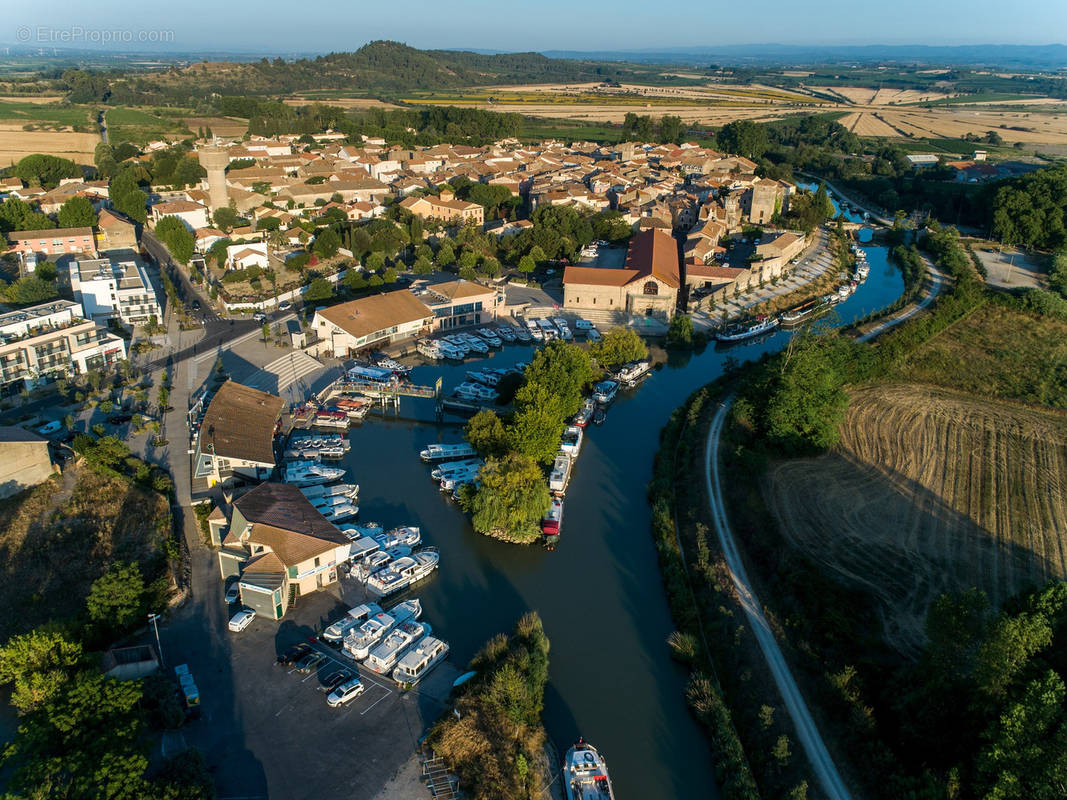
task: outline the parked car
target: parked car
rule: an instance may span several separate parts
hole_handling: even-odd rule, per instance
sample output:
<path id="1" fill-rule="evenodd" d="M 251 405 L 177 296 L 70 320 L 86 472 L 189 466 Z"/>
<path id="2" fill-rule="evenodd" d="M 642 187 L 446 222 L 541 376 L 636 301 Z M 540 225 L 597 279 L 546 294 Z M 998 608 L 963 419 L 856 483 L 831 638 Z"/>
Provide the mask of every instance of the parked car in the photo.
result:
<path id="1" fill-rule="evenodd" d="M 192 310 L 197 311 L 201 310 L 201 304 L 199 300 L 194 300 L 191 305 Z"/>
<path id="2" fill-rule="evenodd" d="M 265 322 L 267 319 L 267 315 L 263 312 L 257 312 L 253 314 L 253 320 L 257 322 Z"/>
<path id="3" fill-rule="evenodd" d="M 312 652 L 312 648 L 307 643 L 300 643 L 289 648 L 277 657 L 276 664 L 283 665 L 288 665 L 296 663 Z"/>
<path id="4" fill-rule="evenodd" d="M 347 669 L 341 669 L 327 676 L 318 690 L 327 693 L 332 692 L 342 684 L 352 679 L 354 676 L 352 671 Z"/>
<path id="5" fill-rule="evenodd" d="M 287 300 L 279 303 L 278 308 L 279 311 L 289 311 L 292 307 L 292 303 Z"/>
<path id="6" fill-rule="evenodd" d="M 107 417 L 107 422 L 114 425 L 126 424 L 132 421 L 132 414 L 122 413 L 116 413 Z"/>
<path id="7" fill-rule="evenodd" d="M 225 593 L 225 600 L 228 604 L 232 604 L 238 601 L 240 597 L 240 591 L 238 583 L 234 581 L 227 589 Z"/>
<path id="8" fill-rule="evenodd" d="M 323 653 L 313 652 L 305 656 L 295 665 L 297 670 L 301 673 L 306 674 L 310 672 L 327 659 Z"/>
<path id="9" fill-rule="evenodd" d="M 49 422 L 37 428 L 36 433 L 40 435 L 45 436 L 58 432 L 62 427 L 62 422 L 57 420 Z"/>
<path id="10" fill-rule="evenodd" d="M 229 631 L 238 632 L 242 631 L 250 625 L 256 615 L 256 610 L 248 608 L 241 608 L 230 620 L 228 624 Z"/>
<path id="11" fill-rule="evenodd" d="M 338 707 L 343 705 L 363 693 L 365 688 L 358 678 L 354 678 L 342 684 L 329 694 L 327 698 L 327 704 L 331 707 Z"/>

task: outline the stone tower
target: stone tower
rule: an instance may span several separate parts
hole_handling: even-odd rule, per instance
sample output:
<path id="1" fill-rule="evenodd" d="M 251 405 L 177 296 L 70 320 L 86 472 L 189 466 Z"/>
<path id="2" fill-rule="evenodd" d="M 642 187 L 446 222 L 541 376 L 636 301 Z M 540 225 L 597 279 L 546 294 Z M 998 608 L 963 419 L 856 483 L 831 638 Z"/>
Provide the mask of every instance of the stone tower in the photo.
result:
<path id="1" fill-rule="evenodd" d="M 209 205 L 212 210 L 228 207 L 228 198 L 225 171 L 229 163 L 229 156 L 226 149 L 216 146 L 209 146 L 199 149 L 198 156 L 200 163 L 206 171 L 209 193 Z"/>

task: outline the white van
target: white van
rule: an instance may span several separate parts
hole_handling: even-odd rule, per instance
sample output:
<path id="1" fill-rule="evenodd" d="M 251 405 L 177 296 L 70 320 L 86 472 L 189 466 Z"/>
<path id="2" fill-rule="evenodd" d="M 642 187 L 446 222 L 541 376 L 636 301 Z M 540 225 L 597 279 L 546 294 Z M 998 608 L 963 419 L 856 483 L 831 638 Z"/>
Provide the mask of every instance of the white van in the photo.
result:
<path id="1" fill-rule="evenodd" d="M 588 341 L 593 342 L 599 342 L 602 338 L 600 332 L 594 327 L 590 327 L 586 332 L 586 336 Z"/>
<path id="2" fill-rule="evenodd" d="M 594 326 L 593 323 L 588 320 L 580 318 L 575 321 L 574 325 L 575 329 L 580 330 L 589 330 L 595 327 Z"/>

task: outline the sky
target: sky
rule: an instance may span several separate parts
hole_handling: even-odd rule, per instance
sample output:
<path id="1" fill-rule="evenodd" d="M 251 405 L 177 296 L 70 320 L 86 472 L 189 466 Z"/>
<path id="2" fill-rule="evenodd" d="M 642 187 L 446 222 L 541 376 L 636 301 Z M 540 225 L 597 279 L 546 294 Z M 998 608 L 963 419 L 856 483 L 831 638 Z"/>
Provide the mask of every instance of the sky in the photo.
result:
<path id="1" fill-rule="evenodd" d="M 420 48 L 492 49 L 505 51 L 584 50 L 632 50 L 724 44 L 1036 44 L 1062 43 L 1067 39 L 1067 0 L 879 0 L 764 0 L 759 4 L 736 0 L 675 0 L 667 4 L 636 0 L 409 0 L 394 4 L 356 0 L 317 0 L 304 6 L 291 0 L 138 2 L 122 0 L 7 0 L 0 24 L 0 43 L 113 50 L 189 52 L 216 51 L 279 54 L 353 50 L 374 39 L 393 39 Z"/>

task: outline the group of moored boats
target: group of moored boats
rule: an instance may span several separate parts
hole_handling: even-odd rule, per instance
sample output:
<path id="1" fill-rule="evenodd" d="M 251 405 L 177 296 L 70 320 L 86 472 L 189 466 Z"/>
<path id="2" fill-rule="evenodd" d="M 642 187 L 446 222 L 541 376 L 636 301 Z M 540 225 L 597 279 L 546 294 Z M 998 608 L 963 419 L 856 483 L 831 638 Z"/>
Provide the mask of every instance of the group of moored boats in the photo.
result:
<path id="1" fill-rule="evenodd" d="M 343 529 L 343 533 L 351 542 L 349 558 L 349 574 L 365 583 L 367 590 L 381 598 L 398 593 L 427 577 L 438 567 L 440 558 L 437 548 L 431 547 L 418 548 L 422 541 L 420 528 L 413 526 L 401 526 L 384 533 L 376 522 Z"/>
<path id="2" fill-rule="evenodd" d="M 285 462 L 280 467 L 281 479 L 286 483 L 298 487 L 311 504 L 329 521 L 336 524 L 358 516 L 358 485 L 340 482 L 346 475 L 346 468 L 324 463 L 323 459 L 340 459 L 350 450 L 351 444 L 345 435 L 337 433 L 312 433 L 297 431 L 291 435 L 284 451 Z"/>
<path id="3" fill-rule="evenodd" d="M 442 491 L 449 492 L 453 498 L 458 500 L 462 487 L 471 484 L 477 485 L 479 473 L 485 462 L 478 457 L 475 448 L 467 442 L 450 444 L 433 443 L 428 445 L 419 453 L 423 461 L 434 465 L 430 475 L 439 485 Z"/>
<path id="4" fill-rule="evenodd" d="M 760 315 L 747 320 L 735 322 L 716 332 L 715 337 L 722 342 L 735 342 L 755 337 L 774 330 L 780 326 L 795 325 L 818 316 L 849 297 L 869 276 L 870 268 L 865 251 L 853 243 L 851 249 L 856 261 L 852 275 L 846 279 L 832 292 L 820 298 L 814 298 L 784 311 L 777 315 Z"/>
<path id="5" fill-rule="evenodd" d="M 403 687 L 418 684 L 433 668 L 447 657 L 449 644 L 432 635 L 432 628 L 429 623 L 418 621 L 422 613 L 421 601 L 412 597 L 385 611 L 377 603 L 367 603 L 348 610 L 343 618 L 327 627 L 322 636 L 323 640 L 342 649 L 346 655 L 377 674 L 390 675 L 396 683 Z"/>

